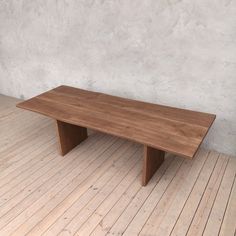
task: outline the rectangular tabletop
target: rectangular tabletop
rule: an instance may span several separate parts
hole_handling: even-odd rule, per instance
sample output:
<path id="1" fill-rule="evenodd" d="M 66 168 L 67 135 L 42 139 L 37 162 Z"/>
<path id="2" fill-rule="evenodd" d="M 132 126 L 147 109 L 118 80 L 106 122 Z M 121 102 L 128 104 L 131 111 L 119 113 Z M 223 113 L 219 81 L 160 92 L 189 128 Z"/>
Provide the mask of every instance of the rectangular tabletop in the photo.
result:
<path id="1" fill-rule="evenodd" d="M 93 129 L 135 141 L 157 149 L 173 153 L 185 157 L 192 158 L 196 152 L 202 141 L 207 133 L 215 118 L 215 115 L 211 114 L 181 109 L 138 101 L 117 97 L 100 93 L 88 91 L 66 86 L 61 86 L 23 102 L 20 103 L 16 106 L 22 108 L 29 110 L 48 116 L 57 120 Z"/>

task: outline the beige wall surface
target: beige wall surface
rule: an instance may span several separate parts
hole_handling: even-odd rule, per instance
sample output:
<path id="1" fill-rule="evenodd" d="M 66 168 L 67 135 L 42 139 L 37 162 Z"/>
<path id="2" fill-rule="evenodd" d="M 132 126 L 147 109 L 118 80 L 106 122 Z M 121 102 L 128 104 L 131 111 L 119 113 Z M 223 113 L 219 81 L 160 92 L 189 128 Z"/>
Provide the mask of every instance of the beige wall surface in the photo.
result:
<path id="1" fill-rule="evenodd" d="M 208 148 L 213 149 L 229 154 L 236 155 L 236 0 L 230 0 L 86 0 L 0 0 L 0 93 L 26 99 L 61 84 L 65 84 L 101 92 L 157 103 L 213 113 L 217 114 L 217 119 L 203 144 Z"/>

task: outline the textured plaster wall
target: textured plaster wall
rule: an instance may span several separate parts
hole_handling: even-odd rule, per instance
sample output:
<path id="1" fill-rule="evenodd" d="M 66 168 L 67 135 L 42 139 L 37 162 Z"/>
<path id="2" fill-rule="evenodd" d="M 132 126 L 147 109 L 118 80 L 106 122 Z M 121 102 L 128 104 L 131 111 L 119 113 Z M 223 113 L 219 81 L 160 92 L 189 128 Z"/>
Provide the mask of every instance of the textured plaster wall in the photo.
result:
<path id="1" fill-rule="evenodd" d="M 236 0 L 84 0 L 0 0 L 0 93 L 21 98 L 28 98 L 58 85 L 65 84 L 132 98 L 174 106 L 209 112 L 217 114 L 217 119 L 204 144 L 209 148 L 230 154 L 236 155 Z"/>

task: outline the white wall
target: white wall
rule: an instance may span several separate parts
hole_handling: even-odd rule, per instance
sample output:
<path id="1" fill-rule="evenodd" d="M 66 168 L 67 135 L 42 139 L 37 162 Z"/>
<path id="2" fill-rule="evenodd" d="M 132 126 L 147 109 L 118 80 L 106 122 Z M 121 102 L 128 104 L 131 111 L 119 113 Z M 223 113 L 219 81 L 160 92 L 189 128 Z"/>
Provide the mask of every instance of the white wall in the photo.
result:
<path id="1" fill-rule="evenodd" d="M 236 155 L 236 0 L 230 0 L 105 0 L 0 0 L 0 93 L 21 98 L 28 98 L 58 85 L 65 84 L 137 99 L 191 109 L 213 113 L 217 114 L 217 119 L 205 142 L 206 147 L 226 153 Z"/>

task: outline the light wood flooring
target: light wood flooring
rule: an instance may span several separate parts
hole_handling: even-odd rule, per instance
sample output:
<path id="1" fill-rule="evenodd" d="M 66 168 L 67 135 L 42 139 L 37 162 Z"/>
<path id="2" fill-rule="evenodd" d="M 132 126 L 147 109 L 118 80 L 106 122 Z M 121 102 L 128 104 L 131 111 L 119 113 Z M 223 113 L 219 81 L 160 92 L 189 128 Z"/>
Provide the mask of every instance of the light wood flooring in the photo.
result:
<path id="1" fill-rule="evenodd" d="M 146 187 L 141 187 L 142 146 L 122 139 L 100 133 L 91 133 L 88 139 L 63 157 L 59 155 L 54 121 L 42 116 L 16 108 L 15 105 L 19 100 L 0 95 L 0 236 L 11 235 L 19 236 L 28 235 L 78 235 L 82 236 L 119 235 L 131 236 L 135 235 L 150 236 L 186 235 L 190 236 L 201 235 L 211 236 L 220 235 L 231 236 L 235 235 L 236 223 L 236 158 L 227 156 L 216 152 L 200 149 L 193 161 L 167 154 L 166 160 Z"/>

